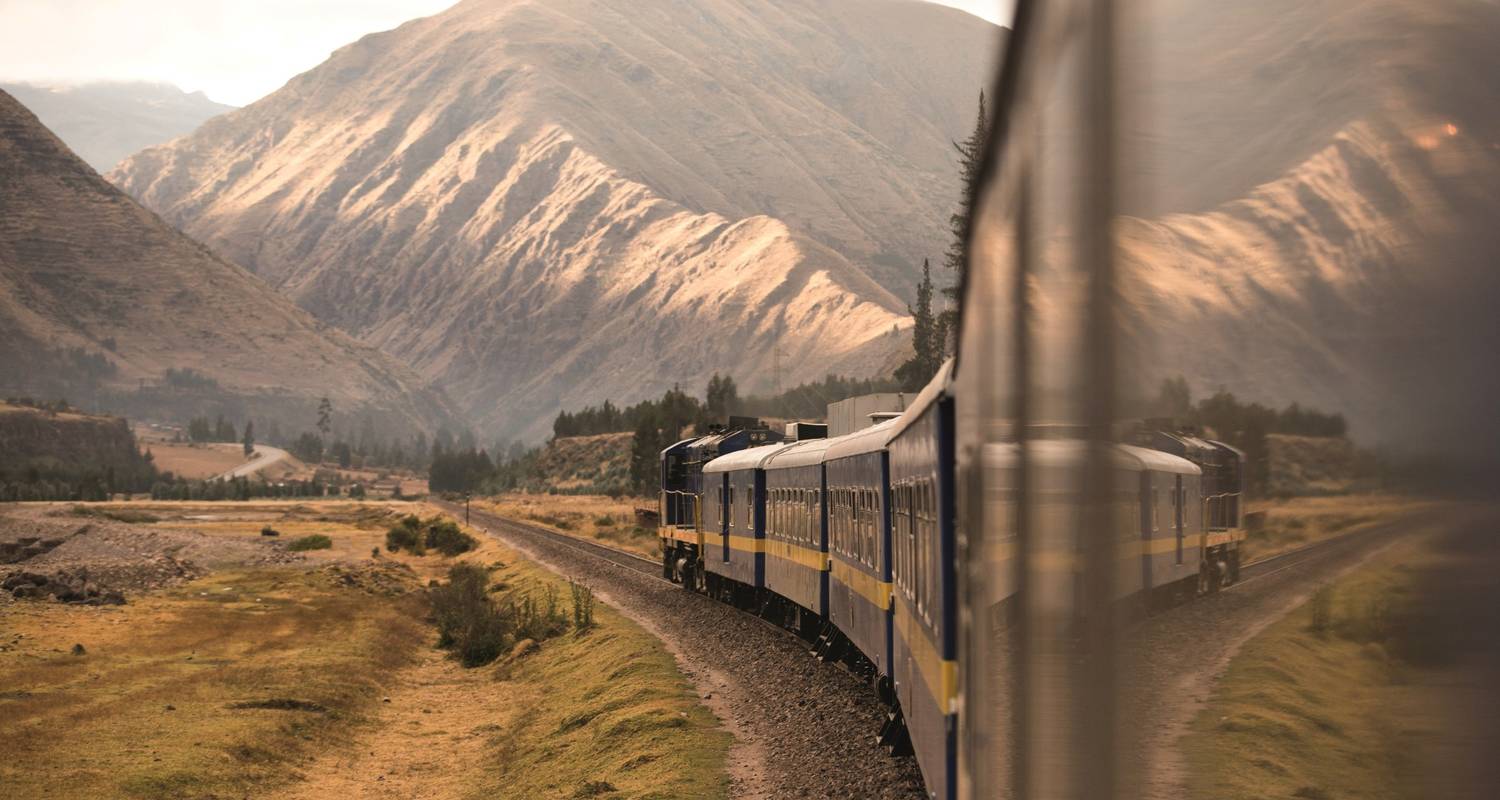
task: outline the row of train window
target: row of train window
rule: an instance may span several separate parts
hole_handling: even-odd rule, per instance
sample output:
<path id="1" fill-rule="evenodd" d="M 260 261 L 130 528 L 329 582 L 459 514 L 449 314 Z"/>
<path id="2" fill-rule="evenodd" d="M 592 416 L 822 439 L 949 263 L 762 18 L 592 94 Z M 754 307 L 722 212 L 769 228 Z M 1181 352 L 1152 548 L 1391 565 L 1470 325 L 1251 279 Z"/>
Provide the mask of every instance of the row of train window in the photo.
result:
<path id="1" fill-rule="evenodd" d="M 769 488 L 767 494 L 767 535 L 773 538 L 805 544 L 814 547 L 820 546 L 819 537 L 820 520 L 819 507 L 819 489 L 801 487 Z"/>
<path id="2" fill-rule="evenodd" d="M 934 480 L 927 478 L 892 485 L 893 578 L 899 594 L 915 609 L 915 614 L 931 628 L 939 600 L 938 572 L 940 557 L 940 529 L 936 484 Z"/>
<path id="3" fill-rule="evenodd" d="M 877 568 L 879 563 L 879 541 L 881 528 L 879 491 L 869 488 L 852 488 L 838 487 L 829 489 L 829 501 L 830 549 L 846 559 L 858 562 L 871 569 Z"/>

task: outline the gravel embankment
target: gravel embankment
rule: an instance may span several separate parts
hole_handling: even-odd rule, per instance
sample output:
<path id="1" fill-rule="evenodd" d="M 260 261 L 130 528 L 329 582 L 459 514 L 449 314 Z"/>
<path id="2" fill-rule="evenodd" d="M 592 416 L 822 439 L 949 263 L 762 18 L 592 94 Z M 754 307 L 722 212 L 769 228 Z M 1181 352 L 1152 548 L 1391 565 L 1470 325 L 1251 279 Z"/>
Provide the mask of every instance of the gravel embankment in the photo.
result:
<path id="1" fill-rule="evenodd" d="M 475 511 L 472 522 L 558 572 L 588 582 L 605 601 L 658 634 L 678 657 L 684 672 L 738 740 L 730 755 L 734 796 L 748 798 L 924 798 L 915 760 L 891 757 L 874 742 L 885 715 L 873 692 L 837 666 L 818 662 L 803 643 L 739 611 L 644 574 L 544 538 L 522 525 Z"/>

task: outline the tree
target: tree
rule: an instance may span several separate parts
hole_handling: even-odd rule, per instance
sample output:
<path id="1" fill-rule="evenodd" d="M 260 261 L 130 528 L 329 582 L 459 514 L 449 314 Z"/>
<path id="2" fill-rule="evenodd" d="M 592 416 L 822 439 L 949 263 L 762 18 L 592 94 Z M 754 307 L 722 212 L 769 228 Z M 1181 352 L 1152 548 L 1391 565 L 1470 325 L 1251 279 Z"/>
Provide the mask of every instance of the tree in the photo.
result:
<path id="1" fill-rule="evenodd" d="M 316 427 L 320 434 L 326 439 L 330 435 L 331 427 L 332 406 L 328 397 L 324 396 L 320 400 L 318 407 L 318 419 Z"/>
<path id="2" fill-rule="evenodd" d="M 915 308 L 908 306 L 908 311 L 914 319 L 913 334 L 913 355 L 897 368 L 895 375 L 904 391 L 920 391 L 941 366 L 945 350 L 945 331 L 941 320 L 934 314 L 932 306 L 933 285 L 930 272 L 930 264 L 924 259 L 923 277 L 917 288 L 917 303 Z"/>
<path id="3" fill-rule="evenodd" d="M 977 190 L 984 153 L 988 147 L 989 123 L 984 94 L 982 90 L 979 95 L 978 108 L 974 127 L 969 137 L 953 144 L 959 155 L 959 163 L 962 186 L 958 210 L 950 217 L 950 231 L 953 237 L 945 254 L 944 266 L 954 272 L 955 281 L 941 290 L 949 305 L 939 316 L 943 336 L 942 347 L 947 353 L 949 333 L 957 334 L 957 310 L 962 298 L 958 296 L 968 265 L 968 243 L 972 225 L 973 201 Z"/>
<path id="4" fill-rule="evenodd" d="M 188 428 L 189 439 L 193 442 L 200 443 L 212 441 L 214 434 L 214 430 L 207 417 L 195 417 L 190 422 Z"/>
<path id="5" fill-rule="evenodd" d="M 254 452 L 254 427 L 252 421 L 247 421 L 243 433 L 242 442 L 244 457 L 249 458 Z"/>
<path id="6" fill-rule="evenodd" d="M 706 413 L 709 418 L 721 418 L 726 417 L 737 410 L 739 403 L 736 384 L 731 376 L 720 376 L 716 371 L 710 379 L 706 391 Z"/>
<path id="7" fill-rule="evenodd" d="M 321 462 L 323 450 L 323 441 L 318 435 L 311 432 L 305 432 L 292 444 L 292 452 L 296 457 L 309 464 L 316 464 Z"/>
<path id="8" fill-rule="evenodd" d="M 656 414 L 642 414 L 635 429 L 632 444 L 630 470 L 632 486 L 642 495 L 659 488 L 659 464 L 660 452 L 672 442 L 664 442 L 666 436 Z"/>
<path id="9" fill-rule="evenodd" d="M 237 440 L 237 435 L 234 426 L 222 414 L 217 417 L 215 424 L 214 440 L 218 442 L 233 442 Z"/>

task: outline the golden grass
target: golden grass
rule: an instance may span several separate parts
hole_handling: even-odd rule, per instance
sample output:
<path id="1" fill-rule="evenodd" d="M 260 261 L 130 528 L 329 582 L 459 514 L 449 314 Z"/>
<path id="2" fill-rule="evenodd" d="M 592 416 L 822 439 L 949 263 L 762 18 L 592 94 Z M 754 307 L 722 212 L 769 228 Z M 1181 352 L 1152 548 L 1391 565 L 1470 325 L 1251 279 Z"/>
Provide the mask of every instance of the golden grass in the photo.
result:
<path id="1" fill-rule="evenodd" d="M 206 445 L 193 445 L 184 443 L 148 442 L 155 466 L 164 471 L 170 471 L 180 477 L 192 479 L 199 479 L 217 476 L 246 462 L 241 446 L 233 444 L 225 445 L 210 444 Z"/>
<path id="2" fill-rule="evenodd" d="M 90 608 L 27 602 L 0 607 L 0 644 L 14 645 L 0 653 L 0 783 L 5 797 L 258 797 L 284 790 L 361 787 L 342 794 L 360 797 L 381 772 L 416 771 L 440 757 L 404 746 L 445 748 L 444 738 L 415 740 L 390 728 L 411 726 L 411 707 L 434 702 L 463 703 L 485 738 L 472 762 L 447 765 L 440 796 L 568 798 L 598 793 L 610 796 L 712 798 L 727 795 L 727 753 L 732 738 L 705 708 L 659 639 L 600 602 L 594 605 L 595 627 L 544 641 L 536 653 L 464 673 L 473 681 L 444 681 L 443 694 L 427 698 L 407 684 L 430 665 L 435 633 L 424 617 L 420 593 L 393 598 L 342 585 L 336 572 L 299 566 L 219 572 L 175 589 L 135 597 L 123 608 Z M 242 503 L 118 503 L 94 505 L 149 514 L 161 520 L 140 527 L 185 527 L 227 537 L 255 537 L 268 521 L 287 538 L 321 532 L 335 542 L 332 550 L 307 552 L 316 568 L 328 560 L 366 558 L 396 516 L 439 513 L 425 504 L 285 500 Z M 441 576 L 458 560 L 489 565 L 497 599 L 517 599 L 552 586 L 565 613 L 573 609 L 568 583 L 472 528 L 481 547 L 458 558 L 381 553 L 415 569 L 417 585 Z M 316 703 L 328 711 L 229 707 L 235 703 L 288 699 Z M 366 750 L 411 763 L 362 763 Z M 403 708 L 379 702 L 388 693 L 403 699 Z M 68 652 L 75 642 L 87 648 L 81 657 Z"/>
<path id="3" fill-rule="evenodd" d="M 1406 667 L 1395 654 L 1397 632 L 1392 624 L 1412 597 L 1415 574 L 1436 559 L 1425 538 L 1401 544 L 1318 594 L 1313 599 L 1248 642 L 1232 662 L 1183 742 L 1191 797 L 1218 800 L 1261 798 L 1404 798 L 1412 768 L 1411 747 L 1418 734 L 1397 710 L 1409 700 L 1401 684 Z"/>
<path id="4" fill-rule="evenodd" d="M 240 796 L 294 780 L 298 765 L 319 749 L 342 739 L 379 699 L 386 681 L 412 659 L 427 636 L 415 596 L 389 598 L 338 587 L 324 573 L 278 569 L 219 573 L 168 592 L 143 597 L 115 610 L 26 603 L 6 607 L 6 631 L 24 634 L 17 647 L 0 654 L 0 686 L 4 686 L 5 757 L 0 759 L 0 782 L 9 798 Z M 326 712 L 230 708 L 232 703 L 287 698 L 319 704 Z M 75 643 L 85 646 L 83 656 L 69 652 Z"/>
<path id="5" fill-rule="evenodd" d="M 659 640 L 614 610 L 595 603 L 595 626 L 581 634 L 571 631 L 544 643 L 539 652 L 516 663 L 502 662 L 493 669 L 521 706 L 518 725 L 497 732 L 491 742 L 492 773 L 473 797 L 575 798 L 597 795 L 660 798 L 718 798 L 727 796 L 727 754 L 732 738 L 703 705 Z M 511 555 L 491 577 L 512 599 L 553 586 L 566 609 L 572 609 L 567 581 Z"/>
<path id="6" fill-rule="evenodd" d="M 1416 515 L 1435 506 L 1432 502 L 1405 496 L 1373 493 L 1348 495 L 1267 500 L 1257 500 L 1249 504 L 1247 512 L 1263 512 L 1264 522 L 1258 527 L 1251 526 L 1242 548 L 1242 560 L 1247 563 L 1279 554 L 1338 535 Z"/>
<path id="7" fill-rule="evenodd" d="M 512 493 L 473 501 L 473 506 L 503 517 L 539 525 L 561 533 L 597 541 L 652 558 L 660 556 L 659 537 L 654 529 L 643 528 L 636 525 L 634 511 L 637 506 L 655 508 L 655 501 L 639 498 L 616 499 L 600 495 L 565 495 Z"/>

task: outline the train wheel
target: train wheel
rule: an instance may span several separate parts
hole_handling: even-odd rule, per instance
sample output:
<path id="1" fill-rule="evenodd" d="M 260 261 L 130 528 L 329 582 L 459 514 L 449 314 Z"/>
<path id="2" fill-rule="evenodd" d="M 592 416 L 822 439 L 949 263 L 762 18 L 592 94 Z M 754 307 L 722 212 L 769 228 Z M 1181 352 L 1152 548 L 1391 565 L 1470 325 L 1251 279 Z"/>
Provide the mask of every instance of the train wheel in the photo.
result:
<path id="1" fill-rule="evenodd" d="M 678 561 L 680 568 L 681 584 L 684 589 L 688 591 L 695 591 L 697 586 L 698 579 L 696 575 L 696 571 L 691 562 L 684 558 Z"/>

